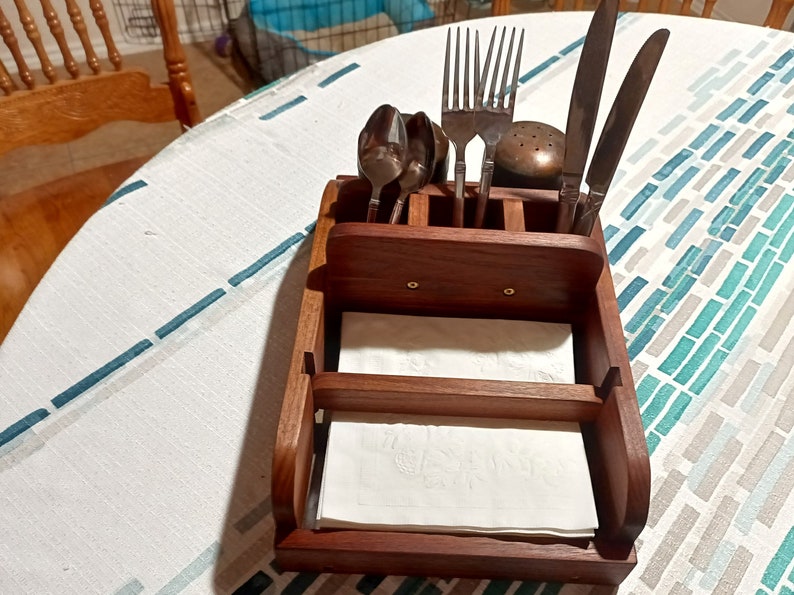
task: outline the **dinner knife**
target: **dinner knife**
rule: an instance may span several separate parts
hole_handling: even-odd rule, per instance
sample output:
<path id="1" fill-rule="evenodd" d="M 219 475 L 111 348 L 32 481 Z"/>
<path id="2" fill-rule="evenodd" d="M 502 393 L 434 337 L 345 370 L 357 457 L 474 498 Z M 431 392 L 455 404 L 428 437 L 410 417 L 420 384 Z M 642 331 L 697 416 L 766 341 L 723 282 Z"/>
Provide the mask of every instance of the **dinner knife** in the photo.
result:
<path id="1" fill-rule="evenodd" d="M 594 14 L 584 42 L 574 81 L 565 133 L 566 137 L 562 173 L 562 185 L 559 195 L 559 206 L 556 228 L 557 233 L 570 233 L 572 225 L 596 120 L 618 13 L 618 0 L 601 0 Z"/>
<path id="2" fill-rule="evenodd" d="M 670 31 L 666 29 L 660 29 L 653 33 L 645 42 L 630 66 L 613 103 L 597 145 L 587 174 L 588 196 L 574 224 L 573 233 L 589 237 L 624 150 L 638 114 L 654 75 L 669 37 Z"/>

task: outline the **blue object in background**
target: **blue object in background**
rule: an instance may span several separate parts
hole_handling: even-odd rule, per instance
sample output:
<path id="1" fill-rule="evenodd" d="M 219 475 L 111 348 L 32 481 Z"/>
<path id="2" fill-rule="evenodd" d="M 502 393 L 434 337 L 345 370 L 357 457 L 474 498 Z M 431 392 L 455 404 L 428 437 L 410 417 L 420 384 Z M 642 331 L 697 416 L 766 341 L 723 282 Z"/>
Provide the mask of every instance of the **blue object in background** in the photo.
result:
<path id="1" fill-rule="evenodd" d="M 400 33 L 412 31 L 415 23 L 431 19 L 436 16 L 425 0 L 301 0 L 298 4 L 292 0 L 250 0 L 249 11 L 257 28 L 282 33 L 297 31 L 316 31 L 366 19 L 384 12 L 392 21 Z"/>
<path id="2" fill-rule="evenodd" d="M 434 13 L 425 0 L 383 0 L 383 10 L 393 22 L 400 33 L 404 33 L 412 31 L 416 23 L 428 20 L 434 18 Z"/>

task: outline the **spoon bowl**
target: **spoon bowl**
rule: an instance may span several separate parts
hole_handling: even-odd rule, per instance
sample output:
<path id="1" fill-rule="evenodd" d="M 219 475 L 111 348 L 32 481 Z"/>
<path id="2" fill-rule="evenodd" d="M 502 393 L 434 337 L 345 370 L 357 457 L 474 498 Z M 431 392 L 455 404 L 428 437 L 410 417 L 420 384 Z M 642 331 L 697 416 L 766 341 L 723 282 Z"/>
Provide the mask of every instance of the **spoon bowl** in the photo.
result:
<path id="1" fill-rule="evenodd" d="M 359 136 L 358 143 L 358 169 L 372 185 L 372 192 L 368 207 L 367 222 L 376 221 L 380 200 L 380 195 L 384 186 L 398 178 L 404 168 L 407 154 L 407 136 L 406 127 L 397 108 L 387 104 L 377 108 L 369 118 Z"/>

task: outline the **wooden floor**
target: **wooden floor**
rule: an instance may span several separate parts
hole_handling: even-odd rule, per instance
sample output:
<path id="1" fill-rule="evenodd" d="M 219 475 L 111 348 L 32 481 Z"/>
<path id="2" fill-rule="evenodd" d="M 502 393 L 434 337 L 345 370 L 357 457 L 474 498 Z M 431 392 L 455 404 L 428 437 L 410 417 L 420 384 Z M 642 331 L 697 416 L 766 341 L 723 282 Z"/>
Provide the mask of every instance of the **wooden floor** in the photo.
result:
<path id="1" fill-rule="evenodd" d="M 0 297 L 0 343 L 3 340 L 30 295 L 57 256 L 89 217 L 97 211 L 117 187 L 148 160 L 145 156 L 83 172 L 0 199 Z"/>
<path id="2" fill-rule="evenodd" d="M 148 159 L 179 136 L 179 123 L 145 124 L 118 122 L 104 127 L 72 143 L 17 149 L 0 157 L 0 343 L 4 339 L 32 292 L 57 256 L 80 228 L 104 203 L 111 194 Z M 210 43 L 189 44 L 185 47 L 201 113 L 206 117 L 244 95 L 244 84 L 235 74 L 227 59 L 218 57 Z M 127 64 L 141 67 L 163 80 L 166 74 L 160 49 L 126 57 Z"/>

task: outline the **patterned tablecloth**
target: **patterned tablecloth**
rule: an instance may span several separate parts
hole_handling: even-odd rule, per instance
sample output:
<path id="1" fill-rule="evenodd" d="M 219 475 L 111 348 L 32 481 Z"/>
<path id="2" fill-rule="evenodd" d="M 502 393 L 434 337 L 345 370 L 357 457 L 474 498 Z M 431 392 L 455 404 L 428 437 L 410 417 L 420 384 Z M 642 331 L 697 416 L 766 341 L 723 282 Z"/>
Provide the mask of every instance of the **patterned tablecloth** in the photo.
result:
<path id="1" fill-rule="evenodd" d="M 269 465 L 317 206 L 327 179 L 355 171 L 356 136 L 371 110 L 386 102 L 439 119 L 445 28 L 400 36 L 329 59 L 231 105 L 169 146 L 120 188 L 72 241 L 38 288 L 0 352 L 0 593 L 258 593 L 263 591 L 381 593 L 591 593 L 589 586 L 390 577 L 282 573 L 273 563 Z M 794 588 L 794 325 L 794 164 L 794 36 L 789 33 L 709 20 L 630 14 L 619 19 L 597 131 L 635 51 L 653 30 L 666 25 L 673 34 L 601 215 L 651 457 L 651 513 L 638 545 L 639 564 L 619 590 L 640 593 L 738 592 L 791 593 Z M 543 121 L 564 129 L 572 81 L 590 13 L 515 16 L 469 23 L 487 35 L 495 23 L 521 25 L 528 31 L 515 119 Z M 469 146 L 469 179 L 478 180 L 481 143 Z"/>

